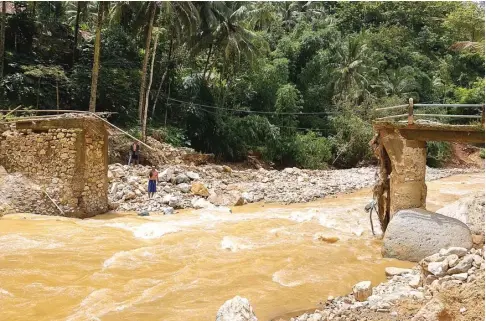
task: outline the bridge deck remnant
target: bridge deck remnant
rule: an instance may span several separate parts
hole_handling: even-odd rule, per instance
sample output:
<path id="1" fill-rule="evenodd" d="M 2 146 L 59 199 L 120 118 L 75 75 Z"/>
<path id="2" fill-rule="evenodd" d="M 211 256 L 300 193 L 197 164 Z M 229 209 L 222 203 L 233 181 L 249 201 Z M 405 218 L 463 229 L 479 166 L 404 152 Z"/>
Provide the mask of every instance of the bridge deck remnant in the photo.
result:
<path id="1" fill-rule="evenodd" d="M 378 204 L 378 213 L 383 232 L 385 231 L 388 223 L 396 212 L 403 209 L 418 208 L 425 208 L 426 204 L 427 187 L 425 183 L 426 165 L 426 141 L 440 141 L 470 143 L 485 143 L 484 118 L 484 105 L 465 105 L 451 104 L 442 106 L 449 107 L 463 106 L 467 108 L 481 107 L 481 116 L 473 115 L 442 115 L 448 117 L 470 119 L 481 119 L 481 123 L 469 125 L 446 124 L 435 122 L 416 121 L 413 116 L 442 116 L 430 114 L 414 114 L 413 105 L 413 100 L 410 100 L 409 105 L 405 105 L 383 108 L 379 110 L 394 110 L 408 107 L 408 114 L 402 114 L 394 116 L 388 116 L 376 119 L 373 123 L 375 135 L 370 144 L 380 163 L 379 180 L 374 189 L 374 196 Z M 408 115 L 407 121 L 398 122 L 394 120 Z M 416 106 L 426 107 L 425 103 Z M 430 106 L 436 107 L 440 105 L 435 104 Z"/>

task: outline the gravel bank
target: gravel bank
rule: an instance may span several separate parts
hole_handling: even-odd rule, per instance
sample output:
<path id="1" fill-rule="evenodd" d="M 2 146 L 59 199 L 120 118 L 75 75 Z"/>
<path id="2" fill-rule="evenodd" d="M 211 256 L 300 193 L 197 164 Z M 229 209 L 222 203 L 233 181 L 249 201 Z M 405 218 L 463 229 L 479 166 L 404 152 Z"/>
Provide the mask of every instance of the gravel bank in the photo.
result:
<path id="1" fill-rule="evenodd" d="M 148 166 L 130 166 L 118 164 L 110 164 L 108 176 L 110 180 L 109 195 L 110 200 L 121 211 L 132 211 L 169 212 L 168 207 L 176 209 L 189 208 L 200 208 L 212 206 L 232 206 L 255 202 L 302 203 L 335 194 L 353 191 L 359 189 L 371 186 L 375 183 L 377 167 L 368 167 L 337 170 L 301 170 L 297 168 L 287 168 L 281 171 L 260 169 L 236 171 L 226 166 L 213 165 L 195 166 L 176 165 L 158 167 L 159 175 L 158 191 L 154 198 L 149 200 L 147 194 Z M 433 180 L 457 174 L 471 172 L 475 170 L 461 169 L 439 169 L 427 168 L 427 180 Z"/>

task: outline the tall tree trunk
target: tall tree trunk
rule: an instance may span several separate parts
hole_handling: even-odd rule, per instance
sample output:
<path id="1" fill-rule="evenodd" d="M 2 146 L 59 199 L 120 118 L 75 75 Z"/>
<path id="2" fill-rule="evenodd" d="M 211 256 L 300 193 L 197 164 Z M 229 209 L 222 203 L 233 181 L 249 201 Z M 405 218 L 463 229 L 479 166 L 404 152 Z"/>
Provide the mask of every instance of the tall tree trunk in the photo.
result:
<path id="1" fill-rule="evenodd" d="M 37 110 L 39 107 L 39 103 L 40 91 L 40 87 L 41 77 L 39 77 L 38 80 L 37 95 L 37 99 L 36 106 Z"/>
<path id="2" fill-rule="evenodd" d="M 164 127 L 167 127 L 167 113 L 169 105 L 168 99 L 169 100 L 171 84 L 171 80 L 169 76 L 168 94 L 167 97 L 167 101 L 165 106 L 166 108 L 165 107 L 165 112 Z"/>
<path id="3" fill-rule="evenodd" d="M 56 96 L 57 108 L 59 111 L 59 104 L 60 106 L 59 99 L 60 101 L 59 96 L 59 87 L 58 80 L 56 80 Z"/>
<path id="4" fill-rule="evenodd" d="M 32 18 L 35 19 L 36 17 L 36 11 L 37 1 L 32 1 Z"/>
<path id="5" fill-rule="evenodd" d="M 100 58 L 101 36 L 101 32 L 103 20 L 104 2 L 100 1 L 98 4 L 98 14 L 96 34 L 95 44 L 94 59 L 92 74 L 91 91 L 89 109 L 90 112 L 95 112 L 96 108 L 96 102 L 97 88 L 99 68 L 100 63 L 99 62 Z"/>
<path id="6" fill-rule="evenodd" d="M 153 73 L 155 61 L 156 52 L 157 48 L 158 40 L 159 35 L 157 34 L 155 38 L 152 57 L 150 73 L 149 80 L 145 96 L 145 100 L 144 113 L 142 128 L 142 137 L 143 141 L 146 141 L 146 131 L 149 101 L 149 95 L 152 83 L 153 77 Z"/>
<path id="7" fill-rule="evenodd" d="M 162 76 L 156 95 L 152 111 L 152 117 L 154 117 L 156 107 L 161 90 L 162 87 L 164 83 L 170 67 L 170 63 L 171 59 L 173 44 L 173 37 L 171 37 L 169 48 L 169 50 L 167 64 L 164 74 Z"/>
<path id="8" fill-rule="evenodd" d="M 155 2 L 150 2 L 149 7 L 150 5 L 150 17 L 149 24 L 146 37 L 145 54 L 142 67 L 141 84 L 140 88 L 139 101 L 139 122 L 141 125 L 143 118 L 143 111 L 144 101 L 145 87 L 147 70 L 148 60 L 150 53 L 150 48 L 154 18 L 155 16 Z"/>
<path id="9" fill-rule="evenodd" d="M 79 21 L 81 9 L 81 2 L 79 1 L 77 1 L 77 8 L 75 24 L 74 36 L 73 53 L 73 66 L 76 60 L 77 47 L 78 41 L 79 25 Z"/>
<path id="10" fill-rule="evenodd" d="M 208 54 L 205 65 L 205 69 L 204 67 L 202 78 L 204 79 L 208 68 L 210 57 L 212 53 L 213 44 L 211 44 L 209 48 Z"/>
<path id="11" fill-rule="evenodd" d="M 5 46 L 5 38 L 6 18 L 6 1 L 2 1 L 1 25 L 0 48 L 0 78 L 4 79 L 3 78 L 4 72 L 4 66 Z"/>

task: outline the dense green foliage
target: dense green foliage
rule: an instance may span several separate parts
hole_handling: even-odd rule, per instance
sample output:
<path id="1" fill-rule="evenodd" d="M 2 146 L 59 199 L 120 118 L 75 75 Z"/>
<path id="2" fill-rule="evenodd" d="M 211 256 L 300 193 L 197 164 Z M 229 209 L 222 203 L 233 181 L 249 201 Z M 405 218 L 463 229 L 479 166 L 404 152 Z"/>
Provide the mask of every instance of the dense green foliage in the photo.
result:
<path id="1" fill-rule="evenodd" d="M 267 160 L 283 165 L 322 168 L 329 164 L 348 168 L 371 159 L 368 143 L 372 136 L 371 109 L 405 103 L 411 96 L 417 102 L 464 103 L 484 103 L 484 6 L 478 2 L 157 2 L 153 35 L 159 37 L 148 107 L 149 126 L 154 134 L 176 145 L 188 144 L 198 150 L 211 153 L 228 160 L 243 160 L 249 152 L 258 152 Z M 4 76 L 0 84 L 0 99 L 4 107 L 21 105 L 44 109 L 88 109 L 90 92 L 98 2 L 46 2 L 19 2 L 7 16 Z M 116 112 L 110 120 L 128 129 L 138 125 L 139 93 L 149 17 L 149 2 L 122 2 L 112 2 L 107 6 L 101 36 L 101 53 L 96 110 Z M 441 163 L 447 149 L 439 144 L 430 144 L 429 162 Z M 77 12 L 79 15 L 79 36 L 75 39 Z M 471 112 L 463 109 L 449 112 Z"/>
<path id="2" fill-rule="evenodd" d="M 427 143 L 427 166 L 432 167 L 439 167 L 443 166 L 448 159 L 449 159 L 452 154 L 452 148 L 450 142 L 438 142 L 432 141 Z"/>

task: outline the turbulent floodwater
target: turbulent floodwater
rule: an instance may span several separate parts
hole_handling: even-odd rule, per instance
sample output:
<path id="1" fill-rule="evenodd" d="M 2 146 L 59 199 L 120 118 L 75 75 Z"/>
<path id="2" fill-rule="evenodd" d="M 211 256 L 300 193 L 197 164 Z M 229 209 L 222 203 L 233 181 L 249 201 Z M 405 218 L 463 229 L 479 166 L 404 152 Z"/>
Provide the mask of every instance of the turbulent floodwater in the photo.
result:
<path id="1" fill-rule="evenodd" d="M 81 220 L 20 214 L 6 216 L 0 220 L 0 308 L 2 320 L 107 320 L 185 320 L 189 321 L 214 320 L 217 310 L 226 300 L 238 295 L 249 298 L 260 320 L 268 320 L 278 315 L 314 307 L 329 296 L 346 294 L 356 282 L 370 279 L 374 285 L 384 280 L 384 269 L 388 266 L 411 266 L 410 263 L 380 258 L 380 242 L 371 236 L 368 215 L 362 210 L 372 194 L 368 189 L 311 203 L 287 206 L 254 204 L 233 209 L 233 213 L 211 210 L 190 211 L 170 216 L 139 217 L 134 214 L 105 214 L 92 219 Z M 484 190 L 484 173 L 456 176 L 428 183 L 428 209 L 435 210 L 472 192 Z M 314 239 L 317 233 L 340 237 L 339 241 L 331 244 Z"/>

